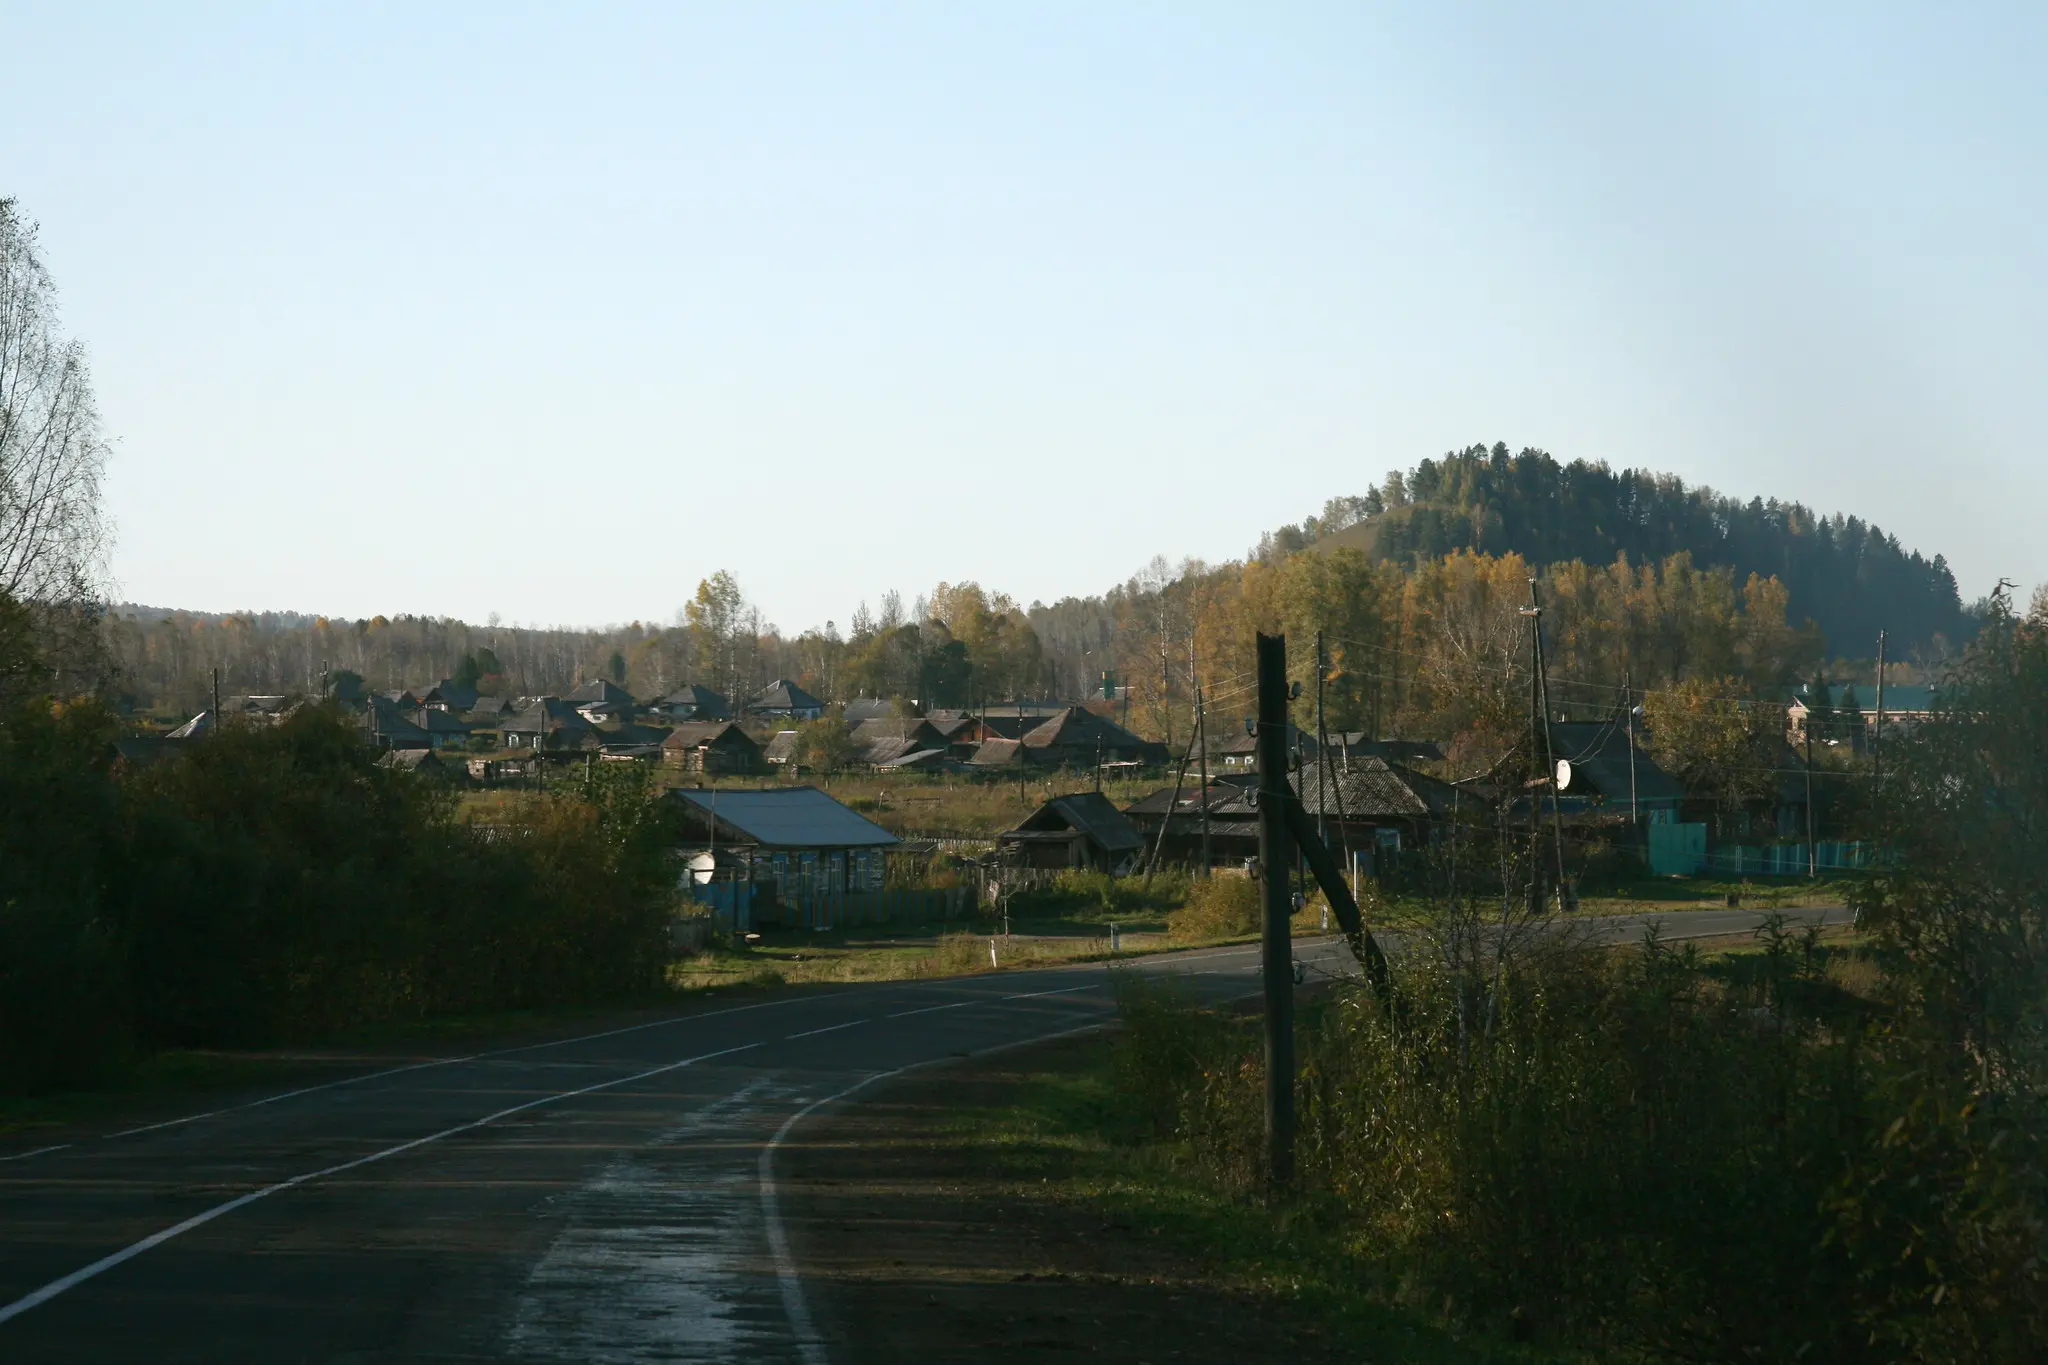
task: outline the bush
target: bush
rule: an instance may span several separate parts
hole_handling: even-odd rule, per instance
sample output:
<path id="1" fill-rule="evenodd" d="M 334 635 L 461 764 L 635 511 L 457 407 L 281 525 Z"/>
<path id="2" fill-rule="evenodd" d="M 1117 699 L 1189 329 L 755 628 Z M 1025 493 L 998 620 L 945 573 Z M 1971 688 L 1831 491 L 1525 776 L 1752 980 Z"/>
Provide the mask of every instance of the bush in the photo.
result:
<path id="1" fill-rule="evenodd" d="M 1843 1259 L 1821 1248 L 1829 1225 L 1821 1204 L 1839 1167 L 1841 1132 L 1858 1121 L 1855 1060 L 1847 1049 L 1758 1021 L 1778 1009 L 1796 967 L 1789 958 L 1749 990 L 1735 990 L 1689 955 L 1653 948 L 1640 953 L 1556 952 L 1513 964 L 1497 982 L 1471 982 L 1418 955 L 1396 961 L 1402 1009 L 1391 1016 L 1363 992 L 1303 1014 L 1298 1165 L 1301 1193 L 1359 1249 L 1358 1272 L 1387 1291 L 1472 1321 L 1523 1324 L 1613 1349 L 1707 1359 L 1842 1359 L 1862 1338 L 1846 1313 Z M 1125 1091 L 1134 1110 L 1210 1178 L 1250 1193 L 1262 1190 L 1263 1071 L 1257 1022 L 1201 1013 L 1150 992 L 1124 995 Z"/>
<path id="2" fill-rule="evenodd" d="M 1155 873 L 1149 882 L 1142 876 L 1113 877 L 1095 870 L 1078 869 L 1063 871 L 1049 883 L 1016 893 L 1011 912 L 1018 916 L 1087 917 L 1110 920 L 1168 913 L 1183 903 L 1189 893 L 1190 880 L 1186 873 L 1176 870 Z"/>
<path id="3" fill-rule="evenodd" d="M 573 790 L 523 798 L 487 828 L 457 825 L 448 794 L 413 775 L 380 767 L 339 713 L 307 708 L 274 729 L 229 727 L 157 766 L 117 779 L 105 760 L 112 728 L 94 707 L 55 711 L 43 704 L 0 719 L 0 1088 L 24 1091 L 89 1080 L 134 1046 L 247 1045 L 460 1011 L 555 1005 L 626 997 L 655 987 L 664 968 L 671 894 L 660 811 L 639 770 L 607 765 Z"/>
<path id="4" fill-rule="evenodd" d="M 1259 932 L 1264 921 L 1258 883 L 1248 876 L 1219 874 L 1192 882 L 1183 906 L 1170 917 L 1171 932 L 1177 937 L 1195 939 L 1243 936 Z"/>

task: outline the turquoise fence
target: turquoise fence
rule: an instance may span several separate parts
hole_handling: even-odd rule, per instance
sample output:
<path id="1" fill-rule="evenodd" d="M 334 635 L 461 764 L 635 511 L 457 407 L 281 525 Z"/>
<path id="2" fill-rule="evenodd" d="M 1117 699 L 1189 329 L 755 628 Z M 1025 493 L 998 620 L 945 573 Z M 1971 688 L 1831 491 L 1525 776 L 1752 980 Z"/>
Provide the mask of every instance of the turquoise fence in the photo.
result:
<path id="1" fill-rule="evenodd" d="M 1726 845 L 1714 848 L 1706 857 L 1701 870 L 1716 876 L 1774 876 L 1789 877 L 1806 875 L 1809 865 L 1807 844 L 1797 843 L 1760 846 Z M 1813 865 L 1818 870 L 1847 870 L 1868 868 L 1874 864 L 1874 846 L 1866 842 L 1846 841 L 1818 841 L 1813 848 Z"/>

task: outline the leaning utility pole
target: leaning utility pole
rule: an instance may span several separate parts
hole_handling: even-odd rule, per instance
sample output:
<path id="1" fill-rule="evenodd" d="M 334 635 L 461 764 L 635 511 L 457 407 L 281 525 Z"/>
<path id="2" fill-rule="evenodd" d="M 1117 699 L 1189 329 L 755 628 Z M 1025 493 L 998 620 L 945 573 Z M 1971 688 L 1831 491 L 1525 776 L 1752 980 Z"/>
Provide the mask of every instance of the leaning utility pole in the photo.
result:
<path id="1" fill-rule="evenodd" d="M 1291 1184 L 1293 1178 L 1295 1126 L 1294 1095 L 1295 1063 L 1292 1009 L 1291 903 L 1286 869 L 1294 858 L 1286 821 L 1291 794 L 1287 778 L 1288 709 L 1285 638 L 1260 634 L 1256 637 L 1259 870 L 1263 909 L 1262 962 L 1265 1023 L 1266 1105 L 1265 1128 L 1271 1185 L 1277 1190 Z"/>
<path id="2" fill-rule="evenodd" d="M 1317 809 L 1318 834 L 1327 847 L 1328 841 L 1326 808 L 1327 804 L 1325 781 L 1328 749 L 1325 711 L 1324 688 L 1326 670 L 1323 632 L 1319 629 L 1316 633 L 1315 684 L 1315 698 L 1318 754 Z"/>

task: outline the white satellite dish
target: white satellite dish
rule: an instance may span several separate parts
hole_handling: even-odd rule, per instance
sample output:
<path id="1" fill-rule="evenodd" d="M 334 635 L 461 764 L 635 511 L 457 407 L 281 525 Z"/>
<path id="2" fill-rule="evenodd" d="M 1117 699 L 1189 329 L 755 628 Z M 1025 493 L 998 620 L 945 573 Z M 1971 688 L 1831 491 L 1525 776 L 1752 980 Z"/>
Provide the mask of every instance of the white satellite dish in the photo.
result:
<path id="1" fill-rule="evenodd" d="M 1571 763 L 1567 760 L 1558 760 L 1556 764 L 1555 777 L 1555 788 L 1559 791 L 1564 791 L 1569 787 L 1573 776 L 1573 769 Z"/>

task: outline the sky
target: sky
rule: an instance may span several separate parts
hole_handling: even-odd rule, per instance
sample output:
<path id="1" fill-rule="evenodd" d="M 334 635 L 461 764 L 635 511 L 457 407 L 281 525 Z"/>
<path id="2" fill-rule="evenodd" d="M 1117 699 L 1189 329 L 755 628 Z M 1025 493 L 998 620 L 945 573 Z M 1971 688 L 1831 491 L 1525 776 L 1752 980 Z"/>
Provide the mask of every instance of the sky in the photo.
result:
<path id="1" fill-rule="evenodd" d="M 2048 6 L 1480 4 L 41 5 L 9 4 L 0 187 L 38 221 L 69 331 L 88 345 L 107 433 L 116 595 L 160 606 L 586 624 L 672 619 L 704 575 L 725 568 L 785 631 L 849 620 L 858 602 L 970 579 L 1028 602 L 1104 591 L 1153 557 L 1238 558 L 1266 531 L 1444 450 L 1496 440 L 1862 516 L 1955 568 L 1965 596 L 2048 579 L 2044 266 L 2038 236 L 2048 210 Z"/>

